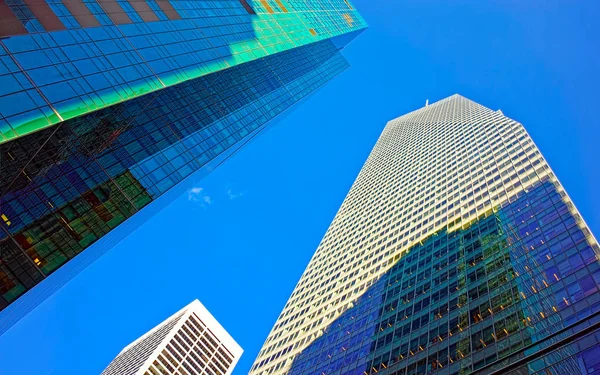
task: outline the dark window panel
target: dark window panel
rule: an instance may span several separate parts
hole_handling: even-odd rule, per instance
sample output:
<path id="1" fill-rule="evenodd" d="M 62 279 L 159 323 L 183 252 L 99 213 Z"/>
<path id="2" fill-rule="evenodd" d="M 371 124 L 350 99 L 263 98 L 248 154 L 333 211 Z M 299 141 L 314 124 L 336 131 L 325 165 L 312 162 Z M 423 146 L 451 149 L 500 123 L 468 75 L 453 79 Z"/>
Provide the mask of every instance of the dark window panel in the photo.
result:
<path id="1" fill-rule="evenodd" d="M 100 4 L 104 11 L 111 19 L 116 25 L 123 24 L 128 24 L 132 23 L 131 18 L 127 15 L 123 9 L 116 0 L 97 0 L 99 4 Z"/>
<path id="2" fill-rule="evenodd" d="M 170 20 L 177 20 L 181 19 L 181 17 L 168 0 L 156 0 L 156 2 L 161 9 Z"/>
<path id="3" fill-rule="evenodd" d="M 11 9 L 4 0 L 0 0 L 0 37 L 4 37 L 13 35 L 26 34 L 29 33 L 22 23 L 16 16 Z"/>
<path id="4" fill-rule="evenodd" d="M 249 14 L 256 14 L 255 12 L 252 8 L 247 1 L 248 0 L 239 0 L 242 5 Z"/>
<path id="5" fill-rule="evenodd" d="M 73 16 L 80 25 L 82 27 L 96 27 L 101 25 L 91 12 L 88 7 L 84 4 L 82 0 L 61 0 L 65 6 Z"/>
<path id="6" fill-rule="evenodd" d="M 140 16 L 144 22 L 150 22 L 159 21 L 158 16 L 154 13 L 145 0 L 128 0 L 131 5 Z"/>
<path id="7" fill-rule="evenodd" d="M 46 31 L 51 31 L 62 30 L 67 29 L 60 20 L 45 1 L 46 0 L 22 0 L 28 7 L 36 18 L 42 25 Z"/>

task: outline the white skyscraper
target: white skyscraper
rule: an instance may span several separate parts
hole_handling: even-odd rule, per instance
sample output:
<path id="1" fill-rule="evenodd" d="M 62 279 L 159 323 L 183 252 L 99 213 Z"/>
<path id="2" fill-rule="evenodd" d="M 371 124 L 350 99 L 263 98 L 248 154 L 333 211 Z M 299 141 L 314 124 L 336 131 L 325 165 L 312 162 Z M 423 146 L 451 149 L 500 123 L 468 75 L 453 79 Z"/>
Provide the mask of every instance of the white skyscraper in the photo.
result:
<path id="1" fill-rule="evenodd" d="M 520 373 L 589 374 L 600 369 L 600 348 L 592 335 L 597 332 L 593 318 L 600 316 L 600 269 L 598 244 L 524 127 L 498 110 L 491 110 L 457 94 L 390 121 L 371 153 L 266 340 L 249 374 L 254 375 L 320 375 L 491 374 L 512 374 L 513 366 L 526 366 Z"/>
<path id="2" fill-rule="evenodd" d="M 124 348 L 102 373 L 103 375 L 229 375 L 233 370 L 243 351 L 242 349 L 199 301 L 194 301 L 170 317 L 150 331 Z"/>

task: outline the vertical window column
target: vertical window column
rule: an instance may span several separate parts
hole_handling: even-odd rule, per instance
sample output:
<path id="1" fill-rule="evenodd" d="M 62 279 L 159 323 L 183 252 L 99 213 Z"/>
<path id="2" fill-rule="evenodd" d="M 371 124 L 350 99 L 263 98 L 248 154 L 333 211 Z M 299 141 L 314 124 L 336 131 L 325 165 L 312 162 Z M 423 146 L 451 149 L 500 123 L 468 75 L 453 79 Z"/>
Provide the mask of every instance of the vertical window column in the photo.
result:
<path id="1" fill-rule="evenodd" d="M 38 21 L 39 21 L 46 31 L 64 30 L 66 28 L 55 13 L 52 10 L 48 4 L 43 0 L 22 0 L 24 4 L 26 4 Z"/>
<path id="2" fill-rule="evenodd" d="M 4 0 L 0 1 L 0 37 L 23 34 L 27 34 L 28 32 L 21 21 L 18 19 L 12 10 L 6 3 Z"/>
<path id="3" fill-rule="evenodd" d="M 133 23 L 131 19 L 126 13 L 116 0 L 97 0 L 97 1 L 103 9 L 104 11 L 109 17 L 116 25 L 123 24 L 128 24 Z"/>
<path id="4" fill-rule="evenodd" d="M 94 27 L 101 26 L 99 22 L 94 16 L 91 12 L 89 8 L 84 4 L 82 0 L 62 0 L 62 2 L 67 9 L 75 19 L 79 23 L 81 27 Z"/>

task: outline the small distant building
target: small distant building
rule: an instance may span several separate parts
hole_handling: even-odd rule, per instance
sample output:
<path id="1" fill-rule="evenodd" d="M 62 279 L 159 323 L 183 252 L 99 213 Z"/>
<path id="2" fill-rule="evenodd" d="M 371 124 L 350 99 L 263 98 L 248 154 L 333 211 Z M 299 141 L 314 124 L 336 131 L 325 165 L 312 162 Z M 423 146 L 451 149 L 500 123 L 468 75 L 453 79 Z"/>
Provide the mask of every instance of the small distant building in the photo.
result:
<path id="1" fill-rule="evenodd" d="M 107 375 L 230 375 L 243 352 L 243 350 L 202 304 L 198 300 L 194 301 L 173 315 L 144 335 L 124 348 L 100 375 Z"/>

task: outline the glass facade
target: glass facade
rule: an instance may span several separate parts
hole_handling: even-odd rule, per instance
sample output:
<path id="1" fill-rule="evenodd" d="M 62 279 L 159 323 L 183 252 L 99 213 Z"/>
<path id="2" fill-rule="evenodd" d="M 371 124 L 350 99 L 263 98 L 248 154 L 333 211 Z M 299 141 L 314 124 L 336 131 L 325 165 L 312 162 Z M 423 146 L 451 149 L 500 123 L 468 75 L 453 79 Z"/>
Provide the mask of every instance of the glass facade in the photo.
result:
<path id="1" fill-rule="evenodd" d="M 11 0 L 0 3 L 0 128 L 0 143 L 102 108 L 256 59 L 363 29 L 367 26 L 348 0 L 309 1 L 295 0 L 212 0 L 208 1 L 184 0 Z"/>
<path id="2" fill-rule="evenodd" d="M 348 1 L 306 4 L 299 1 L 139 1 L 89 0 L 42 1 L 17 0 L 0 4 L 0 17 L 7 22 L 0 29 L 0 310 L 1 333 L 98 257 L 143 220 L 149 213 L 163 207 L 191 173 L 207 173 L 264 129 L 268 122 L 349 67 L 339 50 L 366 27 Z M 79 257 L 75 257 L 108 233 L 112 242 L 100 242 Z M 143 218 L 135 214 L 145 207 Z M 52 274 L 50 280 L 33 287 Z"/>
<path id="3" fill-rule="evenodd" d="M 600 372 L 600 247 L 522 126 L 502 115 L 456 95 L 389 123 L 347 197 L 254 364 L 252 374 L 326 375 L 489 374 L 596 374 Z"/>

